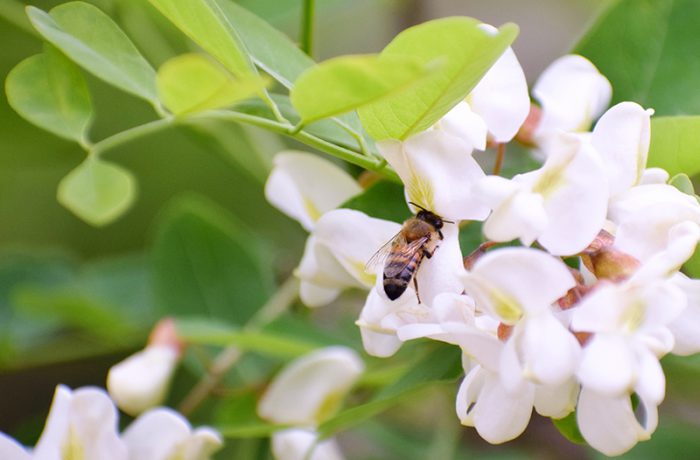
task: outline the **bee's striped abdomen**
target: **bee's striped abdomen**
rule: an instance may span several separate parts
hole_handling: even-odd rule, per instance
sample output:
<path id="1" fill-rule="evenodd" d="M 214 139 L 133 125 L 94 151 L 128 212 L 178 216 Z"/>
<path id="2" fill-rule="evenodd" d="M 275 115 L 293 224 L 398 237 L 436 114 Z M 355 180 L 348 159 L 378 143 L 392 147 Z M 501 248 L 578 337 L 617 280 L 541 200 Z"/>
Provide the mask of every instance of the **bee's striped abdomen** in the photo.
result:
<path id="1" fill-rule="evenodd" d="M 388 260 L 384 270 L 383 283 L 385 293 L 390 300 L 395 300 L 404 293 L 412 279 L 423 257 L 423 251 L 418 251 L 407 260 L 403 257 L 394 257 Z"/>

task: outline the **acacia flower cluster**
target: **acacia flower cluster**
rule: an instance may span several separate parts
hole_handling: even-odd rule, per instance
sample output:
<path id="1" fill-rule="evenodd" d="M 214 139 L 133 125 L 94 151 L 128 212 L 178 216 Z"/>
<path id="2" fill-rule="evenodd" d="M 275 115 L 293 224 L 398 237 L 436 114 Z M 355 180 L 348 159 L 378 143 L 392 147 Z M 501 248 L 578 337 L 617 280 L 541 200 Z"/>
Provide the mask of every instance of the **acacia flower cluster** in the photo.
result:
<path id="1" fill-rule="evenodd" d="M 390 300 L 382 288 L 382 265 L 369 272 L 363 269 L 374 252 L 401 230 L 401 224 L 371 217 L 359 211 L 333 208 L 361 191 L 340 168 L 327 175 L 332 166 L 312 154 L 280 153 L 267 187 L 268 199 L 311 231 L 297 274 L 301 281 L 301 298 L 309 307 L 330 304 L 344 288 L 358 288 L 370 291 L 357 321 L 368 354 L 387 358 L 396 352 L 404 341 L 425 337 L 459 346 L 463 353 L 464 376 L 456 400 L 457 417 L 491 443 L 505 442 L 521 435 L 534 411 L 557 420 L 575 412 L 580 433 L 591 446 L 607 455 L 619 455 L 650 436 L 657 426 L 657 408 L 665 394 L 665 378 L 658 360 L 668 353 L 684 355 L 700 352 L 700 280 L 690 279 L 679 270 L 692 255 L 700 236 L 700 206 L 696 198 L 670 186 L 667 171 L 647 167 L 652 110 L 627 101 L 608 108 L 612 86 L 587 59 L 573 54 L 560 58 L 545 71 L 532 90 L 539 105 L 531 104 L 524 76 L 515 55 L 508 49 L 469 96 L 430 129 L 405 140 L 378 141 L 377 148 L 404 183 L 406 200 L 457 224 L 445 224 L 439 246 L 432 258 L 424 258 L 416 273 L 421 302 L 411 284 L 397 300 Z M 542 167 L 509 178 L 486 174 L 472 152 L 515 139 L 532 147 Z M 481 221 L 486 244 L 479 248 L 459 248 L 459 227 L 463 221 Z"/>

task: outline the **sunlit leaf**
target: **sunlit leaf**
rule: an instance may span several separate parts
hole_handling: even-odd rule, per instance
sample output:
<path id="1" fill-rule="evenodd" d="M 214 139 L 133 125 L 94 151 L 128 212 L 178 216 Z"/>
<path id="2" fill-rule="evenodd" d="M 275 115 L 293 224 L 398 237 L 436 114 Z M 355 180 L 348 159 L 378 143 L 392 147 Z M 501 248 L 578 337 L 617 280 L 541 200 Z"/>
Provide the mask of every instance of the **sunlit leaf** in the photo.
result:
<path id="1" fill-rule="evenodd" d="M 122 215 L 132 204 L 136 196 L 136 181 L 131 173 L 120 166 L 101 160 L 91 154 L 85 161 L 67 175 L 59 184 L 57 198 L 60 203 L 86 222 L 94 226 L 101 226 L 110 223 Z"/>
<path id="2" fill-rule="evenodd" d="M 290 94 L 290 99 L 305 124 L 321 119 L 341 114 L 388 96 L 407 87 L 423 78 L 428 73 L 425 66 L 407 56 L 352 55 L 339 57 L 327 60 L 305 71 L 295 82 Z"/>
<path id="3" fill-rule="evenodd" d="M 157 104 L 157 97 L 155 81 L 155 71 L 143 57 L 130 40 L 112 19 L 94 6 L 83 2 L 70 2 L 55 7 L 48 13 L 31 6 L 27 8 L 27 13 L 33 25 L 44 38 L 62 51 L 71 59 L 88 71 L 107 82 L 125 91 Z"/>
<path id="4" fill-rule="evenodd" d="M 610 7 L 602 14 L 573 50 L 589 58 L 610 81 L 613 87 L 613 102 L 630 100 L 655 109 L 658 115 L 700 114 L 700 93 L 696 90 L 700 84 L 700 62 L 697 58 L 697 44 L 700 40 L 700 3 L 695 0 L 622 0 L 608 3 Z"/>
<path id="5" fill-rule="evenodd" d="M 427 65 L 439 58 L 444 64 L 441 68 L 410 89 L 359 109 L 360 118 L 367 132 L 377 140 L 389 138 L 403 139 L 428 128 L 465 97 L 513 41 L 519 32 L 515 24 L 506 24 L 496 31 L 489 31 L 475 19 L 464 17 L 451 17 L 430 21 L 404 30 L 382 51 L 381 56 L 410 56 Z"/>
<path id="6" fill-rule="evenodd" d="M 221 208 L 201 198 L 188 197 L 175 202 L 164 215 L 159 226 L 154 247 L 154 278 L 157 301 L 171 314 L 183 316 L 190 315 L 206 316 L 228 320 L 234 324 L 243 325 L 268 299 L 274 289 L 271 270 L 265 264 L 265 259 L 255 235 Z"/>
<path id="7" fill-rule="evenodd" d="M 694 186 L 691 180 L 685 173 L 680 173 L 675 175 L 669 179 L 668 184 L 671 185 L 679 190 L 684 193 L 693 196 L 695 196 Z"/>
<path id="8" fill-rule="evenodd" d="M 558 419 L 551 419 L 554 425 L 565 438 L 574 443 L 583 445 L 587 444 L 578 427 L 576 417 L 576 412 L 574 411 L 565 417 Z"/>
<path id="9" fill-rule="evenodd" d="M 392 221 L 400 223 L 409 218 L 411 214 L 407 204 L 402 186 L 396 183 L 383 180 L 379 180 L 370 186 L 360 194 L 355 196 L 344 203 L 339 207 L 358 210 L 373 217 Z"/>
<path id="10" fill-rule="evenodd" d="M 219 61 L 234 75 L 238 77 L 243 77 L 256 74 L 255 68 L 237 32 L 223 13 L 218 0 L 148 0 L 177 27 L 191 39 Z"/>
<path id="11" fill-rule="evenodd" d="M 9 103 L 15 111 L 34 124 L 59 136 L 80 142 L 85 140 L 92 116 L 92 107 L 89 92 L 85 81 L 78 67 L 53 47 L 48 45 L 44 52 L 26 59 L 16 66 L 8 75 L 6 82 L 6 90 Z"/>
<path id="12" fill-rule="evenodd" d="M 652 117 L 651 134 L 651 142 L 648 163 L 648 167 L 662 167 L 672 175 L 683 173 L 692 176 L 700 172 L 700 116 L 679 116 L 675 117 Z"/>
<path id="13" fill-rule="evenodd" d="M 204 56 L 199 54 L 187 54 L 172 59 L 163 64 L 158 72 L 157 79 L 159 96 L 164 105 L 174 113 L 179 115 L 193 112 L 226 107 L 236 102 L 253 96 L 266 87 L 267 80 L 256 75 L 247 76 L 240 79 L 234 79 L 224 70 Z"/>

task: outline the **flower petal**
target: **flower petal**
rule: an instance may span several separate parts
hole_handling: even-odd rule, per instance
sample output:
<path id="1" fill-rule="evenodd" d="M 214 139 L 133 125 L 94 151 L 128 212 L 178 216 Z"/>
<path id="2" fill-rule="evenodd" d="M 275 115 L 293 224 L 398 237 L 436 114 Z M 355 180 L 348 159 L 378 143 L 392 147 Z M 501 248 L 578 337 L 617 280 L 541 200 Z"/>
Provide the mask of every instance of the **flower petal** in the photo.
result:
<path id="1" fill-rule="evenodd" d="M 513 138 L 528 115 L 530 108 L 530 101 L 527 84 L 523 70 L 513 50 L 509 47 L 494 64 L 468 96 L 468 100 L 473 111 L 483 118 L 494 140 L 500 143 L 508 142 Z"/>
<path id="2" fill-rule="evenodd" d="M 406 194 L 409 200 L 450 220 L 483 220 L 488 214 L 488 210 L 471 191 L 471 185 L 485 175 L 479 164 L 472 157 L 472 148 L 458 138 L 439 130 L 430 130 L 413 136 L 404 142 L 388 140 L 378 142 L 377 147 L 384 157 L 394 168 L 406 186 Z"/>
<path id="3" fill-rule="evenodd" d="M 119 408 L 130 415 L 135 416 L 148 409 L 162 404 L 165 399 L 178 359 L 178 350 L 170 346 L 151 345 L 112 367 L 108 373 L 107 386 L 110 395 Z"/>
<path id="4" fill-rule="evenodd" d="M 258 412 L 261 417 L 276 423 L 315 426 L 330 415 L 329 411 L 336 410 L 338 404 L 364 370 L 364 365 L 361 359 L 353 350 L 343 347 L 328 347 L 311 353 L 290 363 L 272 382 L 258 403 Z"/>
<path id="5" fill-rule="evenodd" d="M 578 398 L 580 387 L 577 381 L 572 378 L 561 384 L 557 385 L 537 385 L 535 392 L 534 406 L 537 412 L 541 415 L 557 419 L 565 417 L 575 409 Z"/>
<path id="6" fill-rule="evenodd" d="M 672 283 L 678 287 L 686 294 L 687 300 L 687 306 L 679 316 L 667 326 L 673 334 L 675 339 L 675 342 L 672 353 L 685 356 L 700 352 L 700 323 L 700 280 L 691 279 L 682 274 L 678 274 L 672 279 Z"/>
<path id="7" fill-rule="evenodd" d="M 315 432 L 309 430 L 299 429 L 288 429 L 280 431 L 274 433 L 272 437 L 272 450 L 275 460 L 343 460 L 344 458 L 333 438 L 318 442 L 318 438 Z M 309 452 L 312 448 L 314 452 L 309 456 Z"/>
<path id="8" fill-rule="evenodd" d="M 555 60 L 542 74 L 532 89 L 532 93 L 542 106 L 542 117 L 539 125 L 535 133 L 536 137 L 542 137 L 557 131 L 574 132 L 588 130 L 593 120 L 599 116 L 608 104 L 611 98 L 612 90 L 610 83 L 591 62 L 581 56 L 575 55 L 568 55 Z"/>
<path id="9" fill-rule="evenodd" d="M 464 102 L 460 102 L 454 107 L 442 118 L 438 122 L 434 127 L 462 140 L 467 145 L 479 150 L 485 150 L 488 132 L 488 128 L 483 118 L 471 110 L 470 104 Z"/>
<path id="10" fill-rule="evenodd" d="M 3 433 L 0 433 L 0 457 L 4 460 L 32 460 L 30 454 L 15 440 Z"/>
<path id="11" fill-rule="evenodd" d="M 637 377 L 634 368 L 636 360 L 624 338 L 618 335 L 598 333 L 594 335 L 583 349 L 581 364 L 577 373 L 579 380 L 583 386 L 604 395 L 617 396 L 627 393 L 631 390 Z"/>
<path id="12" fill-rule="evenodd" d="M 354 195 L 359 194 L 362 190 L 353 178 L 343 170 L 332 163 L 312 154 L 294 151 L 285 151 L 276 155 L 274 161 L 275 165 L 269 177 L 265 187 L 265 196 L 270 203 L 286 214 L 300 222 L 305 229 L 311 231 L 316 221 L 326 212 L 334 209 Z"/>
<path id="13" fill-rule="evenodd" d="M 665 392 L 665 377 L 661 366 L 657 357 L 653 354 L 646 350 L 638 350 L 636 355 L 638 363 L 639 372 L 637 382 L 635 386 L 636 393 L 643 399 L 654 405 L 659 405 L 663 400 Z"/>

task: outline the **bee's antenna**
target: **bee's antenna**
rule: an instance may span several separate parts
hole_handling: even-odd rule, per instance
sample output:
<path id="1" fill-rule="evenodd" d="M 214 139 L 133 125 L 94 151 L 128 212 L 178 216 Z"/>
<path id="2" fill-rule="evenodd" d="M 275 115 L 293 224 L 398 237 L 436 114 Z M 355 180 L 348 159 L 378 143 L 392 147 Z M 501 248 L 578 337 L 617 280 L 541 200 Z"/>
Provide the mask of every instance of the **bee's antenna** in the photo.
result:
<path id="1" fill-rule="evenodd" d="M 446 223 L 455 224 L 455 222 L 453 221 L 442 219 L 442 222 Z"/>
<path id="2" fill-rule="evenodd" d="M 424 211 L 429 212 L 428 210 L 421 206 L 413 202 L 409 201 L 408 203 Z"/>

